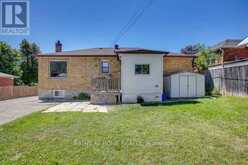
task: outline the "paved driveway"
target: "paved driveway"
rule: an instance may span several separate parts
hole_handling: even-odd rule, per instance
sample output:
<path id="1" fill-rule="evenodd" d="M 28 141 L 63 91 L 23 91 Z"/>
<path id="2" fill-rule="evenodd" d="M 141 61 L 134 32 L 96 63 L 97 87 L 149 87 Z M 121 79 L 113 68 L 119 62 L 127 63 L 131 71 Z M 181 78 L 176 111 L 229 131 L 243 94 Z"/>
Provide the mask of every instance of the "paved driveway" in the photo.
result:
<path id="1" fill-rule="evenodd" d="M 13 99 L 10 100 L 0 101 L 0 125 L 11 121 L 29 114 L 33 112 L 41 111 L 42 110 L 52 106 L 57 105 L 57 103 L 47 102 L 43 102 L 39 100 L 38 101 L 38 97 L 27 97 L 23 98 Z"/>

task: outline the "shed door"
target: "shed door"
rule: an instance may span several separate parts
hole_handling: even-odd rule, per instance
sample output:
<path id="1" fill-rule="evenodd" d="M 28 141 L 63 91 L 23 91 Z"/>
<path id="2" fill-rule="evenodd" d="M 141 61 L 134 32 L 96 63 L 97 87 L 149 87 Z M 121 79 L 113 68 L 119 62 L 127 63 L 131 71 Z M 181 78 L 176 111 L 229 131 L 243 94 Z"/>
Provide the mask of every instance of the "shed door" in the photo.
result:
<path id="1" fill-rule="evenodd" d="M 203 76 L 198 75 L 197 78 L 197 85 L 196 83 L 197 87 L 197 96 L 204 96 L 205 94 L 205 77 Z"/>
<path id="2" fill-rule="evenodd" d="M 188 76 L 186 75 L 180 75 L 179 80 L 180 78 L 179 82 L 180 81 L 179 87 L 180 89 L 179 92 L 180 90 L 179 95 L 181 97 L 188 97 Z"/>
<path id="3" fill-rule="evenodd" d="M 195 97 L 200 97 L 205 95 L 205 80 L 204 76 L 192 73 L 182 73 L 180 74 L 176 74 L 171 76 L 171 83 L 170 85 L 171 89 L 170 97 L 173 98 L 177 98 L 182 97 L 180 98 Z"/>
<path id="4" fill-rule="evenodd" d="M 196 97 L 196 76 L 192 75 L 189 75 L 188 78 L 188 97 Z"/>
<path id="5" fill-rule="evenodd" d="M 174 98 L 180 97 L 180 80 L 179 82 L 180 77 L 179 74 L 175 74 L 177 75 L 174 75 L 170 77 L 171 79 L 170 85 L 169 88 L 171 88 L 170 91 L 170 95 L 173 99 Z"/>

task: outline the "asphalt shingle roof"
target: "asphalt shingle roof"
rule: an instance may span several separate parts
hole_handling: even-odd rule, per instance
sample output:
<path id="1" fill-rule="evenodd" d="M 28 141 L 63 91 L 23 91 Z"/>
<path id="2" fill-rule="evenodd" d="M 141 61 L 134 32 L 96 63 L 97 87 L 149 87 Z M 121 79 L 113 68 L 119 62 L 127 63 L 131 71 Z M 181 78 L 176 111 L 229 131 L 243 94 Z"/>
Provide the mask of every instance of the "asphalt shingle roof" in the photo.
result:
<path id="1" fill-rule="evenodd" d="M 242 40 L 240 39 L 229 39 L 225 40 L 217 44 L 212 47 L 211 48 L 211 49 L 216 50 L 222 48 L 233 48 L 237 46 Z"/>
<path id="2" fill-rule="evenodd" d="M 162 51 L 154 50 L 139 48 L 121 48 L 117 49 L 111 48 L 92 48 L 88 49 L 82 49 L 70 51 L 65 51 L 59 52 L 47 53 L 39 55 L 41 56 L 58 56 L 56 55 L 63 56 L 63 55 L 66 56 L 68 55 L 73 56 L 114 56 L 118 53 L 146 53 L 161 54 L 165 54 L 169 53 L 166 51 Z"/>

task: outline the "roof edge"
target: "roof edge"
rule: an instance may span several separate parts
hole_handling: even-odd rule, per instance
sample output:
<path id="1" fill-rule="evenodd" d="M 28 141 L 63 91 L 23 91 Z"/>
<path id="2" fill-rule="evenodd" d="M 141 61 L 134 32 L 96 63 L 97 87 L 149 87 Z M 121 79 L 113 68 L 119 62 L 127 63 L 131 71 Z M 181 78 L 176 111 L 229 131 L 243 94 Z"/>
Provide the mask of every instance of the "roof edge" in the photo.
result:
<path id="1" fill-rule="evenodd" d="M 236 63 L 247 61 L 248 61 L 248 58 L 246 58 L 244 59 L 232 61 L 229 61 L 225 62 L 222 64 L 216 64 L 210 65 L 207 67 L 213 67 L 226 65 Z"/>
<path id="2" fill-rule="evenodd" d="M 121 51 L 116 50 L 115 52 L 118 54 L 121 54 L 119 53 L 124 54 L 132 54 L 130 53 L 139 54 L 166 54 L 170 53 L 167 51 L 163 51 L 149 50 L 145 50 L 139 49 L 141 50 L 131 50 L 125 51 L 119 50 Z"/>
<path id="3" fill-rule="evenodd" d="M 115 57 L 118 55 L 81 55 L 77 54 L 79 55 L 74 54 L 72 55 L 61 55 L 47 54 L 39 54 L 35 56 L 38 57 Z"/>

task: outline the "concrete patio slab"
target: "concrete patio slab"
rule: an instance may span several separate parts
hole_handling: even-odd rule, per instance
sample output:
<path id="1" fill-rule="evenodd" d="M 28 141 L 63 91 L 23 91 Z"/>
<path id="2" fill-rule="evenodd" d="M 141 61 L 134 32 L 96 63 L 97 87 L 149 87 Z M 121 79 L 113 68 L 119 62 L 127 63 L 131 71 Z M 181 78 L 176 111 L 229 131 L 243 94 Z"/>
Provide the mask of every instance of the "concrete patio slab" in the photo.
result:
<path id="1" fill-rule="evenodd" d="M 101 105 L 93 105 L 89 103 L 91 102 L 66 102 L 55 106 L 47 109 L 48 110 L 43 111 L 44 113 L 55 112 L 103 112 L 105 113 L 109 111 L 111 106 Z"/>

